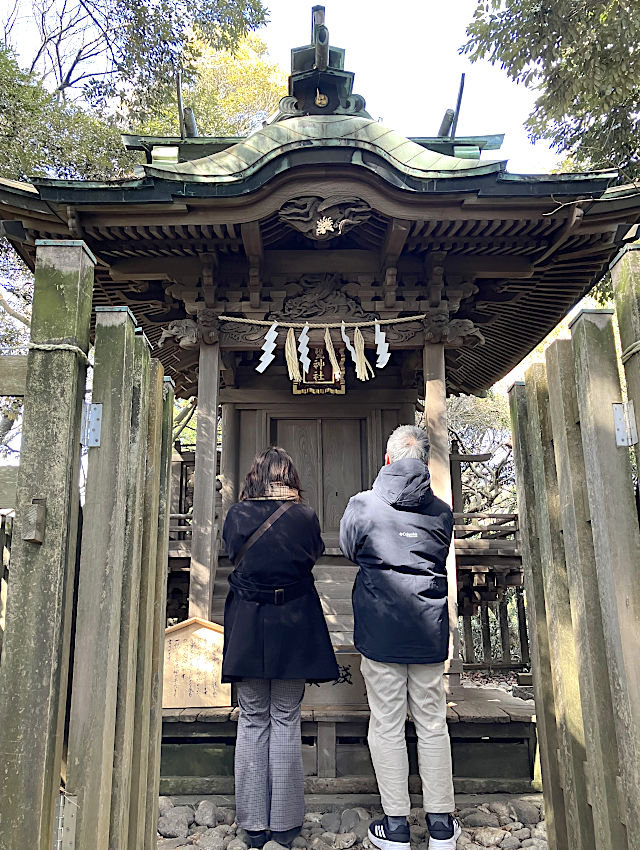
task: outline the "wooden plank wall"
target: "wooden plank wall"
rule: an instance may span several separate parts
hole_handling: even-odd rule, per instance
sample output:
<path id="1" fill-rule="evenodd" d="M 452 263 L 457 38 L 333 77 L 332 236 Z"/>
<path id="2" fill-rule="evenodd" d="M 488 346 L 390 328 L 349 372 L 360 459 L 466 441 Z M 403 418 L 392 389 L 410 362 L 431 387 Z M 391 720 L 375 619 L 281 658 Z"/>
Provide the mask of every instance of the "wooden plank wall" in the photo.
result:
<path id="1" fill-rule="evenodd" d="M 634 497 L 629 449 L 616 443 L 612 406 L 622 398 L 611 311 L 583 311 L 571 326 L 572 339 L 555 341 L 546 351 L 545 364 L 536 364 L 527 371 L 524 384 L 510 390 L 523 553 L 545 801 L 550 847 L 600 848 L 640 850 L 640 699 L 638 659 L 640 627 L 640 592 L 636 574 L 640 560 L 640 533 Z"/>

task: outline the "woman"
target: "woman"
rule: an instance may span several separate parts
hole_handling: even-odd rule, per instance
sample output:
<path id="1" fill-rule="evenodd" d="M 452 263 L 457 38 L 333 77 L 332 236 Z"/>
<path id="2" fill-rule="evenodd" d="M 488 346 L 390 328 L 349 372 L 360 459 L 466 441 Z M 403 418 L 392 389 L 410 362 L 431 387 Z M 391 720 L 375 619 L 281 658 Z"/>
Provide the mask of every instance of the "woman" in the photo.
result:
<path id="1" fill-rule="evenodd" d="M 290 456 L 281 448 L 271 447 L 256 456 L 244 482 L 239 500 L 228 512 L 222 533 L 227 552 L 235 568 L 229 578 L 230 587 L 225 606 L 225 636 L 222 682 L 236 682 L 240 710 L 235 757 L 235 786 L 237 823 L 247 831 L 252 847 L 262 847 L 271 832 L 271 838 L 288 847 L 300 831 L 304 816 L 303 776 L 300 723 L 305 681 L 318 682 L 336 680 L 338 669 L 311 570 L 324 549 L 318 519 L 312 508 L 302 504 L 300 479 Z"/>

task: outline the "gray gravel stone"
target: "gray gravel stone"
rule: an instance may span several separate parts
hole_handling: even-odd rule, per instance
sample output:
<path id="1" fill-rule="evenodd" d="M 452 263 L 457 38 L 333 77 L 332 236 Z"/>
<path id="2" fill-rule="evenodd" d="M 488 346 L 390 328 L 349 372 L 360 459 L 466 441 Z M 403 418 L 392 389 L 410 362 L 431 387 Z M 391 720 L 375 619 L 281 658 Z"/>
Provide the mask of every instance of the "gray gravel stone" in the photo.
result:
<path id="1" fill-rule="evenodd" d="M 521 828 L 513 831 L 512 834 L 516 837 L 521 841 L 527 839 L 531 837 L 531 830 L 527 827 L 521 827 Z"/>
<path id="2" fill-rule="evenodd" d="M 500 823 L 497 815 L 491 812 L 478 809 L 461 817 L 461 820 L 464 825 L 471 827 L 499 827 Z"/>
<path id="3" fill-rule="evenodd" d="M 509 811 L 507 803 L 503 801 L 497 801 L 491 802 L 488 805 L 489 810 L 493 812 L 500 817 L 509 817 Z"/>
<path id="4" fill-rule="evenodd" d="M 189 826 L 187 815 L 180 812 L 176 814 L 171 810 L 169 813 L 159 818 L 157 827 L 158 831 L 163 837 L 170 838 L 186 838 L 188 834 Z"/>
<path id="5" fill-rule="evenodd" d="M 532 831 L 532 837 L 537 838 L 543 838 L 546 842 L 547 838 L 546 823 L 542 821 L 537 824 Z"/>
<path id="6" fill-rule="evenodd" d="M 338 833 L 341 823 L 341 814 L 338 812 L 328 812 L 322 816 L 321 823 L 325 831 L 325 832 Z"/>
<path id="7" fill-rule="evenodd" d="M 168 815 L 176 815 L 181 814 L 185 815 L 189 823 L 192 824 L 195 820 L 195 814 L 194 809 L 190 806 L 185 805 L 183 806 L 175 806 L 169 810 Z"/>
<path id="8" fill-rule="evenodd" d="M 292 846 L 296 848 L 307 848 L 307 842 L 303 836 L 299 835 L 292 841 Z"/>
<path id="9" fill-rule="evenodd" d="M 499 846 L 504 850 L 518 850 L 520 847 L 520 840 L 512 835 L 508 835 Z"/>
<path id="10" fill-rule="evenodd" d="M 523 800 L 514 799 L 509 802 L 509 809 L 514 819 L 528 825 L 537 824 L 540 820 L 540 810 L 534 803 Z"/>
<path id="11" fill-rule="evenodd" d="M 200 802 L 195 813 L 195 821 L 198 825 L 210 827 L 215 827 L 217 820 L 217 810 L 213 802 L 205 800 Z"/>
<path id="12" fill-rule="evenodd" d="M 359 835 L 356 828 L 364 824 L 367 829 L 370 818 L 367 810 L 361 807 L 347 809 L 342 813 L 339 833 L 355 832 L 361 839 L 366 833 L 366 828 L 363 836 Z"/>
<path id="13" fill-rule="evenodd" d="M 500 845 L 502 841 L 508 833 L 499 828 L 491 826 L 486 826 L 475 831 L 474 837 L 474 841 L 484 847 L 496 847 Z"/>
<path id="14" fill-rule="evenodd" d="M 224 835 L 219 832 L 217 828 L 209 829 L 198 838 L 197 847 L 202 848 L 202 850 L 224 850 Z"/>
<path id="15" fill-rule="evenodd" d="M 323 814 L 320 812 L 307 812 L 304 817 L 304 821 L 307 822 L 321 823 Z"/>
<path id="16" fill-rule="evenodd" d="M 248 850 L 248 846 L 246 842 L 238 837 L 233 837 L 230 842 L 227 846 L 227 850 Z"/>
<path id="17" fill-rule="evenodd" d="M 312 850 L 331 850 L 331 846 L 323 840 L 320 835 L 315 835 L 308 841 L 308 847 Z M 264 849 L 266 850 L 266 844 Z"/>
<path id="18" fill-rule="evenodd" d="M 185 845 L 185 838 L 174 838 L 172 839 L 160 839 L 157 844 L 158 850 L 179 850 L 179 848 L 187 847 L 190 845 Z"/>
<path id="19" fill-rule="evenodd" d="M 332 847 L 336 850 L 346 850 L 354 845 L 357 839 L 355 833 L 351 832 L 347 833 L 339 834 L 328 832 L 322 835 L 322 840 Z"/>
<path id="20" fill-rule="evenodd" d="M 413 838 L 420 842 L 424 840 L 427 834 L 427 828 L 423 826 L 416 825 L 411 828 L 411 834 Z"/>
<path id="21" fill-rule="evenodd" d="M 158 802 L 158 808 L 159 816 L 165 815 L 168 811 L 174 807 L 173 801 L 170 797 L 160 796 Z"/>
<path id="22" fill-rule="evenodd" d="M 410 814 L 408 819 L 410 825 L 416 825 L 426 827 L 426 814 L 423 808 L 415 807 L 410 810 Z"/>

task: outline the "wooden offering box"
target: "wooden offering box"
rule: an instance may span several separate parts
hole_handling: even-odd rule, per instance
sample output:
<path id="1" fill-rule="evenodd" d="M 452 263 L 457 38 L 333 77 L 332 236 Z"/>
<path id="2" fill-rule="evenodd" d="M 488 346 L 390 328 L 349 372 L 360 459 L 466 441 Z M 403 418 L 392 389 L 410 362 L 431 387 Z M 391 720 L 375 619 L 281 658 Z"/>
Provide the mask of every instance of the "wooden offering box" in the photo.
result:
<path id="1" fill-rule="evenodd" d="M 221 675 L 224 629 L 218 624 L 194 617 L 166 629 L 165 636 L 163 685 L 163 708 L 185 708 L 227 706 L 231 706 L 231 685 L 221 683 Z"/>

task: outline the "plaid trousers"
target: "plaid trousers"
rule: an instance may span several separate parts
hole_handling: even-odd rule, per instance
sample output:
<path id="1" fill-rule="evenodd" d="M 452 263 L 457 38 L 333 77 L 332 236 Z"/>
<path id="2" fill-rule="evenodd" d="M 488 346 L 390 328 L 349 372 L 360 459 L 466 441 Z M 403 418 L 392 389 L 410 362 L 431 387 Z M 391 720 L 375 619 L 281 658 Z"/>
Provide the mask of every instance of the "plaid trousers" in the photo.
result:
<path id="1" fill-rule="evenodd" d="M 301 706 L 305 685 L 304 680 L 246 679 L 237 683 L 237 693 L 240 710 L 235 755 L 235 793 L 237 822 L 240 827 L 251 830 L 269 829 L 283 831 L 302 825 L 304 817 L 304 787 L 301 744 Z"/>

